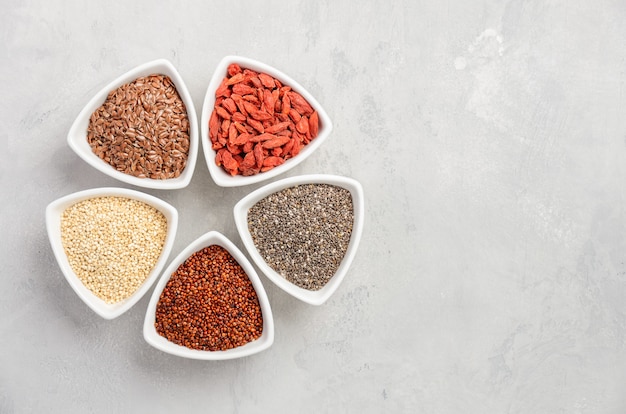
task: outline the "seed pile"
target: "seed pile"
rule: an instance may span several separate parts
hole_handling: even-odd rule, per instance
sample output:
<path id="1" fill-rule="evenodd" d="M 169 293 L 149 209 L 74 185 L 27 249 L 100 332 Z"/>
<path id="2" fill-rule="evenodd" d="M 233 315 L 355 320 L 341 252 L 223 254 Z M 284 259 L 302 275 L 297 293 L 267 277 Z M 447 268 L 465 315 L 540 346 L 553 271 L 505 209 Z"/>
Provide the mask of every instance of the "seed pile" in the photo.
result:
<path id="1" fill-rule="evenodd" d="M 263 329 L 263 320 L 261 310 L 256 292 L 246 273 L 229 252 L 220 246 L 211 245 L 194 253 L 172 274 L 161 295 L 156 307 L 155 326 L 158 333 L 170 341 L 190 349 L 216 351 L 226 350 L 244 345 L 260 337 Z"/>
<path id="2" fill-rule="evenodd" d="M 301 95 L 271 76 L 241 67 L 237 64 L 231 64 L 227 69 L 227 75 L 216 90 L 215 97 L 215 105 L 209 121 L 209 137 L 216 154 L 215 163 L 231 175 L 240 175 L 248 176 L 267 171 L 283 163 L 288 159 L 296 156 L 304 146 L 317 136 L 319 128 L 319 115 Z"/>
<path id="3" fill-rule="evenodd" d="M 189 131 L 189 121 L 185 105 L 177 92 L 174 84 L 168 76 L 155 74 L 137 79 L 110 92 L 105 102 L 91 116 L 87 132 L 87 140 L 94 153 L 118 171 L 141 178 L 166 179 L 178 177 L 186 166 L 190 144 Z"/>
<path id="4" fill-rule="evenodd" d="M 61 233 L 62 243 L 71 268 L 86 287 L 105 302 L 110 304 L 119 302 L 131 296 L 145 280 L 158 260 L 164 245 L 167 229 L 167 221 L 161 212 L 143 202 L 122 197 L 97 197 L 74 204 L 64 211 L 61 220 Z"/>
<path id="5" fill-rule="evenodd" d="M 351 236 L 354 217 L 352 197 L 349 191 L 341 187 L 324 184 L 307 184 L 292 187 L 276 192 L 257 202 L 248 212 L 248 226 L 255 246 L 267 264 L 290 282 L 302 288 L 313 291 L 321 289 L 336 272 L 347 250 Z"/>

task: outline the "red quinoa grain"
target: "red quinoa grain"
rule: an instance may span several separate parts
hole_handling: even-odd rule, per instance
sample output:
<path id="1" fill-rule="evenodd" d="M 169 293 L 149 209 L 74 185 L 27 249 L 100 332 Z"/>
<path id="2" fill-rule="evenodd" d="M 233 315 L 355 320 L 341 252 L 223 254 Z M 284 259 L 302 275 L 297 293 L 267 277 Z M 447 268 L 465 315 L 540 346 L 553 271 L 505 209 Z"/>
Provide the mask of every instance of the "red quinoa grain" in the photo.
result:
<path id="1" fill-rule="evenodd" d="M 194 253 L 172 274 L 161 295 L 156 308 L 155 328 L 159 334 L 172 342 L 185 347 L 198 350 L 219 351 L 235 348 L 257 339 L 261 336 L 263 328 L 263 318 L 256 291 L 244 270 L 226 249 L 217 245 L 211 245 Z"/>

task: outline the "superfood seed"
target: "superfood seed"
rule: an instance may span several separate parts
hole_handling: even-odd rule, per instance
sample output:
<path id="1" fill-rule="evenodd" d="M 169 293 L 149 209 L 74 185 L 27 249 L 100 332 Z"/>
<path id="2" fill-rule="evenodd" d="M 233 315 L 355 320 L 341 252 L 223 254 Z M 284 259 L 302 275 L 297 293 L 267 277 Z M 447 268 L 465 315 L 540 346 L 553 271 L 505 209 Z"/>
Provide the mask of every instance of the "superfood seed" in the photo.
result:
<path id="1" fill-rule="evenodd" d="M 183 262 L 171 276 L 163 290 L 156 307 L 155 326 L 158 334 L 179 345 L 198 350 L 221 351 L 241 346 L 260 337 L 263 330 L 263 318 L 257 294 L 245 271 L 227 250 L 217 245 L 211 245 L 196 252 Z"/>
<path id="2" fill-rule="evenodd" d="M 190 140 L 189 120 L 186 108 L 169 76 L 155 74 L 149 76 L 141 77 L 110 92 L 106 100 L 91 116 L 87 131 L 87 140 L 93 152 L 118 171 L 140 178 L 165 179 L 178 177 L 185 168 L 189 152 Z"/>
<path id="3" fill-rule="evenodd" d="M 348 190 L 337 186 L 325 184 L 305 184 L 288 188 L 269 195 L 252 206 L 248 212 L 248 227 L 256 248 L 267 264 L 290 282 L 302 288 L 314 291 L 322 288 L 336 272 L 348 248 L 352 231 L 354 216 L 352 196 Z"/>
<path id="4" fill-rule="evenodd" d="M 61 235 L 63 247 L 72 270 L 89 290 L 105 302 L 111 304 L 119 302 L 131 296 L 143 283 L 158 261 L 164 245 L 167 232 L 167 221 L 163 214 L 153 207 L 139 201 L 122 197 L 98 197 L 79 202 L 69 207 L 63 212 L 61 220 Z"/>

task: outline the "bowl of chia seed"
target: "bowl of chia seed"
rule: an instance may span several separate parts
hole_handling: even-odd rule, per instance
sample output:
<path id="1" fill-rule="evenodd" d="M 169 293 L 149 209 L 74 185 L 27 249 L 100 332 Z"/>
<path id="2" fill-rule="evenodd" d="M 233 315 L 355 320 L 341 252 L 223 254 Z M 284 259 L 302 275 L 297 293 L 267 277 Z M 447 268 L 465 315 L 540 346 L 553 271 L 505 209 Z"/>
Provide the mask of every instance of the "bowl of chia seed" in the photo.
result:
<path id="1" fill-rule="evenodd" d="M 362 187 L 359 182 L 351 178 L 332 175 L 315 174 L 286 178 L 261 187 L 239 201 L 233 209 L 236 226 L 244 245 L 253 261 L 270 280 L 287 293 L 309 304 L 322 305 L 336 291 L 346 275 L 356 253 L 362 232 L 364 212 L 364 200 Z"/>

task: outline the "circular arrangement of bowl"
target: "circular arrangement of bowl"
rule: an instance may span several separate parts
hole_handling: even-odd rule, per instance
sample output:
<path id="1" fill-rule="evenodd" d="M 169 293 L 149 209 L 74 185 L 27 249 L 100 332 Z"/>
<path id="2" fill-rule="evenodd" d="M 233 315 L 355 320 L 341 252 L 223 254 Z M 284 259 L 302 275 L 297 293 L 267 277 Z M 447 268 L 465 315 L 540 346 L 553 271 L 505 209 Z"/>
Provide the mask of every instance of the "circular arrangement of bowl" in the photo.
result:
<path id="1" fill-rule="evenodd" d="M 174 67 L 168 60 L 158 59 L 141 65 L 123 74 L 100 90 L 87 104 L 81 111 L 71 127 L 67 139 L 69 145 L 78 156 L 94 168 L 120 181 L 140 187 L 158 189 L 178 189 L 186 187 L 190 182 L 194 171 L 198 150 L 198 134 L 197 117 L 191 96 L 182 78 Z M 190 141 L 188 157 L 185 168 L 178 177 L 167 179 L 140 178 L 118 171 L 94 154 L 87 140 L 87 130 L 91 116 L 105 101 L 109 93 L 123 85 L 143 76 L 147 76 L 153 74 L 168 75 L 173 82 L 180 97 L 185 105 L 189 121 L 189 137 Z"/>
<path id="2" fill-rule="evenodd" d="M 335 292 L 343 280 L 356 253 L 362 232 L 364 216 L 364 198 L 361 184 L 355 180 L 346 177 L 322 174 L 313 174 L 287 178 L 266 185 L 254 191 L 239 201 L 234 208 L 234 217 L 238 231 L 244 245 L 253 261 L 262 272 L 275 284 L 289 294 L 307 303 L 314 305 L 321 305 Z M 254 243 L 248 227 L 248 212 L 256 203 L 269 195 L 287 188 L 304 184 L 326 184 L 338 186 L 349 190 L 352 196 L 354 213 L 354 221 L 350 241 L 346 252 L 337 271 L 322 289 L 314 291 L 301 288 L 290 282 L 275 271 L 266 263 L 258 251 Z"/>
<path id="3" fill-rule="evenodd" d="M 328 138 L 332 129 L 332 123 L 326 112 L 312 95 L 297 82 L 282 72 L 262 62 L 239 56 L 226 56 L 219 63 L 211 79 L 205 97 L 201 117 L 201 133 L 200 138 L 207 165 L 214 182 L 220 187 L 232 187 L 252 184 L 275 177 L 293 168 L 306 159 Z M 212 149 L 209 137 L 209 120 L 215 104 L 215 92 L 226 75 L 228 67 L 231 63 L 236 63 L 245 68 L 268 74 L 304 97 L 318 114 L 320 122 L 319 134 L 311 142 L 303 147 L 298 155 L 287 160 L 282 164 L 268 171 L 249 176 L 238 175 L 234 176 L 230 175 L 221 167 L 216 165 L 215 161 L 216 151 Z"/>
<path id="4" fill-rule="evenodd" d="M 178 220 L 178 212 L 173 206 L 153 196 L 133 190 L 121 188 L 97 188 L 77 192 L 58 199 L 49 204 L 46 209 L 46 225 L 49 238 L 54 255 L 66 279 L 77 295 L 96 313 L 104 319 L 114 319 L 130 309 L 150 288 L 162 270 L 171 251 L 177 230 Z M 108 304 L 93 293 L 84 285 L 72 269 L 64 250 L 61 237 L 61 219 L 64 211 L 71 206 L 79 202 L 89 199 L 108 196 L 123 197 L 140 201 L 153 207 L 162 213 L 167 221 L 167 233 L 162 251 L 157 262 L 144 282 L 129 298 L 114 304 Z"/>
<path id="5" fill-rule="evenodd" d="M 221 360 L 238 358 L 248 356 L 264 350 L 270 347 L 274 340 L 274 326 L 272 313 L 268 298 L 261 282 L 254 268 L 244 255 L 230 240 L 220 233 L 215 231 L 209 231 L 194 241 L 181 252 L 167 267 L 153 292 L 146 314 L 143 331 L 145 340 L 152 346 L 162 351 L 178 356 L 192 359 L 213 360 Z M 156 308 L 162 292 L 171 276 L 186 259 L 196 252 L 211 245 L 218 245 L 227 250 L 245 271 L 257 294 L 263 318 L 263 332 L 259 338 L 242 346 L 222 351 L 207 351 L 191 349 L 171 342 L 157 333 L 155 326 Z"/>
<path id="6" fill-rule="evenodd" d="M 274 321 L 268 298 L 254 266 L 230 240 L 216 231 L 208 232 L 190 244 L 162 271 L 171 252 L 178 225 L 178 212 L 173 206 L 153 196 L 133 190 L 113 187 L 86 190 L 65 196 L 49 204 L 46 209 L 46 223 L 49 239 L 56 259 L 67 281 L 78 296 L 97 314 L 106 319 L 116 318 L 134 306 L 161 275 L 151 297 L 144 320 L 143 335 L 147 343 L 164 352 L 182 357 L 203 360 L 222 360 L 249 356 L 269 348 L 274 342 Z M 297 82 L 282 72 L 262 62 L 239 56 L 226 56 L 219 63 L 209 83 L 203 103 L 200 127 L 189 91 L 176 69 L 168 60 L 160 59 L 145 63 L 125 73 L 102 88 L 81 111 L 71 126 L 67 138 L 68 145 L 80 158 L 99 171 L 122 182 L 140 187 L 165 190 L 184 188 L 190 183 L 195 167 L 200 139 L 210 175 L 219 187 L 233 187 L 253 184 L 276 177 L 303 162 L 327 139 L 332 130 L 332 123 L 326 112 L 312 95 Z M 240 236 L 253 262 L 271 281 L 290 295 L 312 305 L 320 305 L 330 298 L 342 282 L 356 253 L 362 232 L 364 217 L 364 200 L 362 186 L 356 180 L 345 177 L 321 174 L 314 174 L 284 179 L 261 187 L 240 200 L 234 207 L 234 218 Z M 231 175 L 215 164 L 216 153 L 209 138 L 209 121 L 215 105 L 215 92 L 227 75 L 228 66 L 234 63 L 241 67 L 269 75 L 301 95 L 319 115 L 319 128 L 317 136 L 300 150 L 299 154 L 268 171 L 249 176 Z M 268 266 L 257 251 L 248 228 L 247 218 L 249 209 L 265 197 L 280 190 L 302 184 L 329 184 L 348 189 L 352 195 L 354 220 L 348 248 L 336 272 L 322 288 L 316 291 L 303 289 L 288 281 Z M 126 197 L 143 202 L 159 210 L 167 219 L 167 234 L 159 259 L 144 282 L 130 297 L 115 304 L 108 304 L 90 291 L 72 270 L 64 250 L 61 237 L 61 219 L 65 210 L 74 204 L 88 199 L 108 196 Z M 263 318 L 263 332 L 259 338 L 242 346 L 223 351 L 204 351 L 191 349 L 171 342 L 157 333 L 155 326 L 156 308 L 162 292 L 171 276 L 188 257 L 203 248 L 212 245 L 219 245 L 228 251 L 242 267 L 256 291 Z M 119 171 L 94 154 L 87 140 L 87 131 L 91 116 L 106 100 L 110 92 L 141 77 L 154 74 L 166 75 L 171 79 L 186 108 L 189 122 L 189 152 L 185 168 L 177 178 L 163 179 L 139 178 Z"/>

